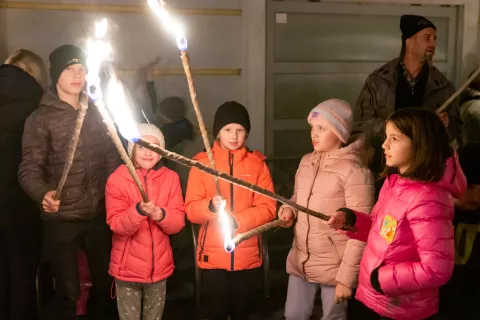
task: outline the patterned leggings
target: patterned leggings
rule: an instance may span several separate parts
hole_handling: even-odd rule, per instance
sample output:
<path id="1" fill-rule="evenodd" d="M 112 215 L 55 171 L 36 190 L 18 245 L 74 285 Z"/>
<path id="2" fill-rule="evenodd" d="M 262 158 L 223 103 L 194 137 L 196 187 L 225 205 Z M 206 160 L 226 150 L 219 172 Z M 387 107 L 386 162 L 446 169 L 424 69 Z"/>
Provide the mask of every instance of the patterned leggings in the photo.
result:
<path id="1" fill-rule="evenodd" d="M 147 284 L 121 281 L 116 279 L 115 281 L 116 287 L 118 311 L 121 320 L 161 320 L 165 304 L 166 292 L 166 279 L 152 284 Z"/>

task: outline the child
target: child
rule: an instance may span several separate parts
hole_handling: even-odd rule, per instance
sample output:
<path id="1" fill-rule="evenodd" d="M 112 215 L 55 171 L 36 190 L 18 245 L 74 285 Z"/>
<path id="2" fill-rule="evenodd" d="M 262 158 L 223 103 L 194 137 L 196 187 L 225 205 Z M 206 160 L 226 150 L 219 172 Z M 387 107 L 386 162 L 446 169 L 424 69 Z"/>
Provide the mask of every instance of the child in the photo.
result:
<path id="1" fill-rule="evenodd" d="M 359 285 L 355 297 L 368 308 L 361 319 L 405 319 L 412 320 L 429 318 L 437 313 L 439 308 L 439 288 L 449 280 L 453 269 L 454 261 L 453 202 L 452 195 L 457 198 L 465 192 L 466 181 L 453 150 L 449 145 L 449 136 L 444 126 L 435 113 L 422 109 L 406 108 L 396 112 L 386 122 L 386 139 L 383 145 L 386 160 L 385 181 L 378 201 L 370 215 L 348 209 L 341 209 L 328 221 L 331 227 L 338 230 L 345 223 L 358 229 L 358 233 L 347 232 L 349 236 L 363 241 L 368 240 L 360 266 Z"/>
<path id="2" fill-rule="evenodd" d="M 93 281 L 92 293 L 89 299 L 89 317 L 93 319 L 115 319 L 117 312 L 115 302 L 110 296 L 112 279 L 108 274 L 108 257 L 110 253 L 112 236 L 105 221 L 105 188 L 108 177 L 120 164 L 121 160 L 96 107 L 91 104 L 87 110 L 76 148 L 72 165 L 60 198 L 56 200 L 56 190 L 66 163 L 68 148 L 80 107 L 80 102 L 86 83 L 86 54 L 80 48 L 73 45 L 61 45 L 49 55 L 51 87 L 43 96 L 39 107 L 26 119 L 22 141 L 22 160 L 18 172 L 18 179 L 25 192 L 40 207 L 43 221 L 43 237 L 42 246 L 45 260 L 55 281 L 55 296 L 52 316 L 56 319 L 76 319 L 76 306 L 80 292 L 78 249 L 84 247 Z M 41 267 L 41 284 L 46 269 Z M 46 294 L 41 294 L 42 301 Z"/>
<path id="3" fill-rule="evenodd" d="M 159 155 L 147 149 L 129 143 L 128 150 L 138 175 L 149 198 L 150 202 L 144 203 L 136 185 L 125 165 L 120 166 L 108 179 L 106 191 L 107 222 L 114 233 L 109 273 L 115 278 L 119 316 L 123 320 L 137 319 L 150 320 L 161 319 L 165 303 L 166 287 L 166 280 L 173 272 L 174 266 L 172 252 L 169 239 L 169 235 L 177 233 L 184 227 L 184 204 L 178 175 L 161 164 Z M 158 128 L 150 124 L 139 124 L 137 127 L 142 138 L 164 148 L 164 136 Z"/>
<path id="4" fill-rule="evenodd" d="M 231 254 L 224 249 L 224 239 L 221 225 L 217 220 L 217 214 L 222 198 L 217 196 L 213 177 L 196 169 L 191 169 L 189 177 L 186 196 L 186 215 L 192 223 L 201 224 L 198 240 L 197 257 L 198 266 L 202 269 L 202 286 L 206 294 L 206 303 L 209 319 L 224 320 L 229 316 L 231 320 L 243 320 L 248 319 L 249 310 L 248 303 L 257 274 L 262 263 L 261 237 L 254 237 L 241 243 Z M 252 152 L 244 146 L 250 129 L 250 121 L 248 113 L 244 106 L 233 101 L 220 105 L 214 117 L 213 133 L 216 140 L 212 148 L 216 168 L 273 192 L 273 186 L 268 167 L 264 161 L 265 157 L 256 151 Z M 275 201 L 248 190 L 220 180 L 221 192 L 226 201 L 226 210 L 231 218 L 235 236 L 273 220 L 275 216 Z M 206 152 L 201 152 L 194 159 L 205 164 L 209 164 Z"/>
<path id="5" fill-rule="evenodd" d="M 314 152 L 304 156 L 297 172 L 295 182 L 295 190 L 292 200 L 305 207 L 326 214 L 334 214 L 339 207 L 350 206 L 369 213 L 374 203 L 374 184 L 372 175 L 362 162 L 364 147 L 364 136 L 353 136 L 349 139 L 353 121 L 351 108 L 346 101 L 331 99 L 321 103 L 310 112 L 308 119 L 311 129 L 311 136 Z M 311 316 L 317 291 L 321 289 L 323 312 L 323 319 L 346 319 L 347 299 L 352 295 L 352 288 L 356 287 L 359 265 L 364 246 L 360 241 L 348 239 L 346 235 L 330 230 L 323 221 L 292 209 L 287 206 L 282 206 L 279 211 L 279 218 L 291 222 L 296 218 L 294 243 L 287 259 L 287 271 L 290 275 L 285 310 L 285 318 L 295 320 L 308 320 Z"/>
<path id="6" fill-rule="evenodd" d="M 480 307 L 478 303 L 480 300 L 480 294 L 478 289 L 480 282 L 480 191 L 480 169 L 478 166 L 478 160 L 480 156 L 480 144 L 476 143 L 470 143 L 458 149 L 458 155 L 459 161 L 468 183 L 467 190 L 464 195 L 455 201 L 455 215 L 453 220 L 455 228 L 455 265 L 453 274 L 451 279 L 447 285 L 441 289 L 440 302 L 440 310 L 445 319 L 473 319 L 477 318 L 480 311 Z"/>

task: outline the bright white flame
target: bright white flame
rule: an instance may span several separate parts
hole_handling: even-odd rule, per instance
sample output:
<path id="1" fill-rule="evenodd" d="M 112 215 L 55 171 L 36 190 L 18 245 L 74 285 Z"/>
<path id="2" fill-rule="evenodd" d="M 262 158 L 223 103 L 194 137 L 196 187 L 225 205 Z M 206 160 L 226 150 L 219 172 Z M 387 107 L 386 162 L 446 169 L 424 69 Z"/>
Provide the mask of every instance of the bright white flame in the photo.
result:
<path id="1" fill-rule="evenodd" d="M 108 22 L 106 18 L 105 18 L 98 22 L 95 22 L 95 28 L 96 26 L 95 33 L 95 37 L 98 38 L 103 38 L 105 35 L 107 31 L 108 27 Z"/>
<path id="2" fill-rule="evenodd" d="M 124 93 L 123 87 L 120 81 L 119 81 L 114 74 L 110 79 L 107 90 L 108 100 L 108 107 L 114 118 L 115 122 L 116 122 L 123 137 L 130 141 L 135 142 L 141 137 L 137 129 L 134 121 Z"/>
<path id="3" fill-rule="evenodd" d="M 172 18 L 169 13 L 165 8 L 164 2 L 159 3 L 159 0 L 147 0 L 149 6 L 152 10 L 160 19 L 164 24 L 175 36 L 178 48 L 183 51 L 188 49 L 188 45 L 187 40 L 184 34 L 184 30 L 180 23 Z"/>
<path id="4" fill-rule="evenodd" d="M 87 62 L 88 73 L 86 78 L 87 82 L 88 94 L 93 101 L 102 100 L 103 97 L 100 86 L 100 69 L 102 62 L 106 60 L 110 56 L 112 49 L 109 43 L 103 40 L 108 28 L 108 23 L 106 19 L 102 19 L 101 21 L 95 23 L 95 39 L 89 39 L 87 43 Z"/>
<path id="5" fill-rule="evenodd" d="M 232 220 L 230 216 L 228 214 L 225 209 L 226 205 L 226 201 L 222 200 L 218 211 L 221 225 L 224 236 L 224 246 L 225 250 L 230 252 L 234 250 L 234 245 L 232 239 Z"/>

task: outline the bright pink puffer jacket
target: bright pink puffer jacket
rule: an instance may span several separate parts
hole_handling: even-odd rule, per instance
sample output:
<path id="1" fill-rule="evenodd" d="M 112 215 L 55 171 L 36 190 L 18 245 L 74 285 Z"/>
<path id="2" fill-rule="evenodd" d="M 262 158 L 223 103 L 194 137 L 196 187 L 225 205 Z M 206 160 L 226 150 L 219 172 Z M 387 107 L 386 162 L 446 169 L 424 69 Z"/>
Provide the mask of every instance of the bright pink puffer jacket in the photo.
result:
<path id="1" fill-rule="evenodd" d="M 176 173 L 165 167 L 148 171 L 137 169 L 136 171 L 148 195 L 150 201 L 165 211 L 165 218 L 159 222 L 153 221 L 149 217 L 140 215 L 135 206 L 143 200 L 137 188 L 125 165 L 121 165 L 108 179 L 106 191 L 107 222 L 113 232 L 113 237 L 109 273 L 116 279 L 129 282 L 152 283 L 165 279 L 173 273 L 174 265 L 172 250 L 170 243 L 169 235 L 177 233 L 183 228 L 185 223 L 184 203 L 179 178 Z"/>
<path id="2" fill-rule="evenodd" d="M 457 198 L 466 190 L 466 180 L 455 156 L 447 160 L 446 172 L 440 182 L 434 183 L 425 183 L 403 178 L 398 175 L 391 175 L 384 183 L 378 201 L 370 215 L 356 212 L 356 223 L 357 233 L 347 233 L 350 237 L 360 240 L 368 240 L 360 265 L 359 284 L 355 298 L 382 316 L 399 320 L 406 319 L 411 320 L 424 319 L 437 313 L 439 305 L 439 287 L 443 285 L 450 279 L 454 264 L 454 229 L 452 223 L 454 211 L 452 195 Z M 375 290 L 371 283 L 371 273 L 378 268 L 378 278 L 383 294 Z"/>

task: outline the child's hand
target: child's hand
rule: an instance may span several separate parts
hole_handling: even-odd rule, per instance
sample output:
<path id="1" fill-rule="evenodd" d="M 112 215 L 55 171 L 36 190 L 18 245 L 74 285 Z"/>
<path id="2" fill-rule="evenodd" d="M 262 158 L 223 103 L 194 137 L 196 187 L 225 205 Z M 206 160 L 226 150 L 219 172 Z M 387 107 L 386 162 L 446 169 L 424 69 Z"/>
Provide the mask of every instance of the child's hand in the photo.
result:
<path id="1" fill-rule="evenodd" d="M 339 304 L 340 302 L 345 301 L 351 298 L 352 294 L 352 289 L 343 285 L 343 284 L 338 283 L 335 290 L 335 304 Z"/>
<path id="2" fill-rule="evenodd" d="M 140 204 L 140 208 L 143 213 L 152 219 L 152 220 L 157 221 L 161 220 L 163 217 L 163 212 L 160 207 L 156 206 L 153 202 L 149 202 L 147 203 L 141 202 Z"/>
<path id="3" fill-rule="evenodd" d="M 60 203 L 60 200 L 55 200 L 54 197 L 56 193 L 57 192 L 52 190 L 47 192 L 42 202 L 42 205 L 44 212 L 53 213 L 54 213 L 58 212 Z"/>
<path id="4" fill-rule="evenodd" d="M 279 213 L 278 215 L 280 220 L 286 221 L 287 223 L 284 228 L 288 228 L 292 226 L 293 222 L 294 214 L 292 209 L 288 207 L 284 207 Z"/>
<path id="5" fill-rule="evenodd" d="M 335 230 L 340 230 L 346 223 L 346 213 L 344 212 L 338 211 L 332 215 L 328 221 L 327 224 L 329 227 Z"/>
<path id="6" fill-rule="evenodd" d="M 223 197 L 219 196 L 214 196 L 212 199 L 212 204 L 215 209 L 215 211 L 217 211 L 218 212 L 221 206 L 222 201 L 225 201 Z"/>

